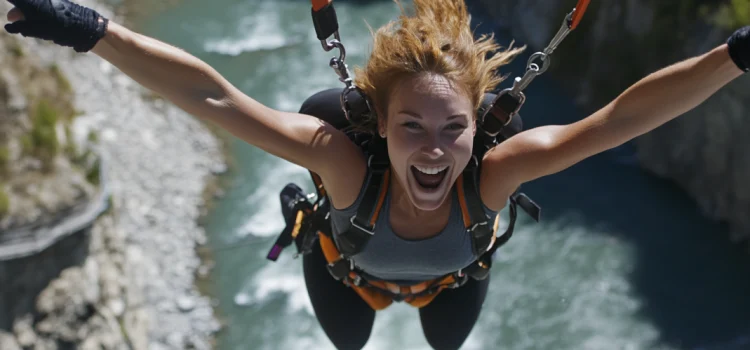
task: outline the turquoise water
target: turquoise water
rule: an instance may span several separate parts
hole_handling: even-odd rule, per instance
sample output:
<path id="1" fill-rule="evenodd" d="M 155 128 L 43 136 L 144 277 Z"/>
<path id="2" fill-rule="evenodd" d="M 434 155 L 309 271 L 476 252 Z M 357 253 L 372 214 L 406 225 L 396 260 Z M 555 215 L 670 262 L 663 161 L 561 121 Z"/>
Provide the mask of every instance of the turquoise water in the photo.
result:
<path id="1" fill-rule="evenodd" d="M 635 166 L 629 149 L 625 147 L 590 159 L 561 173 L 525 185 L 523 189 L 543 207 L 543 222 L 535 225 L 523 216 L 514 238 L 499 253 L 484 311 L 463 349 L 750 349 L 750 257 L 727 242 L 725 226 L 702 219 L 691 199 L 669 182 L 655 178 Z M 217 263 L 212 280 L 219 303 L 218 310 L 228 326 L 218 335 L 219 349 L 333 349 L 315 319 L 305 291 L 300 260 L 294 260 L 292 247 L 274 264 L 264 258 L 283 226 L 277 194 L 288 181 L 312 190 L 306 170 L 269 155 L 236 139 L 230 148 L 239 166 L 229 177 L 231 185 L 210 216 L 207 227 Z M 332 54 L 323 51 L 313 32 L 308 1 L 251 0 L 185 0 L 174 8 L 140 20 L 136 30 L 182 48 L 207 62 L 243 91 L 260 102 L 277 109 L 295 111 L 306 97 L 321 89 L 343 86 L 327 63 Z M 365 21 L 375 28 L 393 18 L 399 11 L 390 0 L 361 5 L 336 3 L 349 65 L 363 64 L 370 36 Z M 429 349 L 421 331 L 416 310 L 400 304 L 379 313 L 367 349 Z M 581 117 L 562 87 L 542 76 L 527 91 L 529 99 L 522 112 L 527 126 L 569 122 Z M 511 67 L 518 76 L 526 59 L 520 59 Z M 511 39 L 500 35 L 497 39 L 507 44 Z"/>

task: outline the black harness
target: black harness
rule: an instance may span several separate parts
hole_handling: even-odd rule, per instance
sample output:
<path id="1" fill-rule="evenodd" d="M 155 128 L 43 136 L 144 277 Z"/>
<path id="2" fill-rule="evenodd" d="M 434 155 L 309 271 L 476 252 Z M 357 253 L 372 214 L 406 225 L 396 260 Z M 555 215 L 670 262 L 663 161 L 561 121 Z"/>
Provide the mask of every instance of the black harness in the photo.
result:
<path id="1" fill-rule="evenodd" d="M 486 94 L 477 113 L 477 130 L 474 141 L 472 158 L 460 177 L 463 190 L 462 206 L 466 208 L 465 223 L 467 234 L 471 235 L 473 252 L 479 258 L 469 266 L 453 274 L 460 285 L 465 282 L 467 276 L 480 280 L 487 278 L 491 266 L 493 253 L 510 239 L 514 230 L 519 206 L 538 223 L 540 216 L 541 208 L 527 196 L 517 190 L 509 198 L 509 226 L 502 235 L 497 236 L 492 221 L 484 212 L 478 186 L 481 162 L 486 152 L 514 135 L 522 131 L 522 122 L 518 112 L 525 101 L 524 89 L 539 75 L 545 72 L 550 65 L 552 53 L 565 37 L 579 24 L 590 0 L 578 0 L 576 7 L 566 16 L 560 28 L 543 52 L 537 52 L 530 57 L 524 77 L 516 78 L 512 88 L 505 89 L 496 94 Z M 267 256 L 269 260 L 275 261 L 283 249 L 295 242 L 299 255 L 310 252 L 319 233 L 332 238 L 341 256 L 334 263 L 329 262 L 328 268 L 333 277 L 346 283 L 359 283 L 350 279 L 351 273 L 358 271 L 350 258 L 363 250 L 376 230 L 374 226 L 380 207 L 379 200 L 387 189 L 389 162 L 385 140 L 376 135 L 358 133 L 347 129 L 346 134 L 361 148 L 368 158 L 367 187 L 361 204 L 356 213 L 351 219 L 351 227 L 344 232 L 332 234 L 330 222 L 330 205 L 319 177 L 311 172 L 317 193 L 316 201 L 312 203 L 298 186 L 290 184 L 282 190 L 282 208 L 288 224 Z M 346 54 L 338 32 L 339 26 L 331 0 L 312 0 L 311 12 L 317 37 L 325 51 L 339 49 L 339 56 L 331 59 L 329 65 L 339 76 L 339 80 L 346 85 L 342 90 L 334 89 L 323 91 L 332 97 L 316 106 L 314 96 L 303 103 L 300 113 L 315 116 L 342 130 L 373 117 L 373 110 L 367 97 L 354 85 L 345 62 Z"/>
<path id="2" fill-rule="evenodd" d="M 345 133 L 359 145 L 368 158 L 367 185 L 360 205 L 355 215 L 351 217 L 349 230 L 336 234 L 331 233 L 329 206 L 326 192 L 317 174 L 310 172 L 317 191 L 315 202 L 310 202 L 297 186 L 292 192 L 288 186 L 282 192 L 282 206 L 286 211 L 287 225 L 266 258 L 275 261 L 283 248 L 296 242 L 298 254 L 305 254 L 311 251 L 318 232 L 333 238 L 342 259 L 328 266 L 329 272 L 338 280 L 345 279 L 355 267 L 350 258 L 363 250 L 376 229 L 374 224 L 381 203 L 379 199 L 387 188 L 387 173 L 390 167 L 385 140 L 376 135 L 364 134 L 349 130 Z M 487 94 L 478 113 L 477 130 L 472 158 L 459 179 L 463 182 L 463 197 L 470 221 L 464 223 L 471 238 L 473 250 L 478 259 L 469 266 L 458 272 L 459 277 L 468 276 L 481 280 L 487 277 L 494 252 L 508 241 L 513 234 L 519 206 L 537 222 L 540 218 L 540 207 L 524 194 L 517 190 L 509 199 L 509 222 L 506 231 L 502 235 L 492 238 L 496 234 L 493 226 L 495 218 L 488 217 L 483 208 L 478 186 L 480 162 L 486 151 L 522 130 L 522 123 L 517 111 L 518 106 L 505 104 L 502 95 Z M 341 119 L 341 110 L 331 111 L 329 106 L 337 104 L 329 98 L 329 104 L 310 105 L 306 100 L 300 112 L 325 120 L 338 129 L 345 129 L 350 123 Z M 347 103 L 354 110 L 369 112 L 369 104 L 361 94 L 350 94 Z M 340 90 L 332 89 L 319 93 L 337 97 Z M 351 120 L 358 120 L 358 113 L 350 113 Z M 300 223 L 297 216 L 300 211 L 304 213 L 304 218 Z M 320 99 L 314 96 L 307 101 Z"/>

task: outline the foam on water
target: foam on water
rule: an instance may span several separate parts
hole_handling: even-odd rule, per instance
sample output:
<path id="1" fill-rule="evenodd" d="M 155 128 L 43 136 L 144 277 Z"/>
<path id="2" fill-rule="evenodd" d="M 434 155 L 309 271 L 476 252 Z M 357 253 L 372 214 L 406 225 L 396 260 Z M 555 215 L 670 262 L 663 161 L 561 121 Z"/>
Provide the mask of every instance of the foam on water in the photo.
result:
<path id="1" fill-rule="evenodd" d="M 279 193 L 284 186 L 290 182 L 294 182 L 307 191 L 313 190 L 309 185 L 309 174 L 307 170 L 292 163 L 282 160 L 278 160 L 274 165 L 274 176 L 269 176 L 263 178 L 255 191 L 246 199 L 247 205 L 260 203 L 262 204 L 253 206 L 258 209 L 251 213 L 246 223 L 239 227 L 236 232 L 236 236 L 240 238 L 244 237 L 248 234 L 265 237 L 278 235 L 283 229 L 285 225 L 281 212 Z"/>
<path id="2" fill-rule="evenodd" d="M 262 50 L 271 50 L 300 43 L 302 40 L 291 33 L 285 31 L 280 23 L 282 14 L 270 3 L 265 2 L 259 4 L 256 8 L 243 10 L 245 11 L 252 11 L 253 15 L 242 17 L 236 25 L 234 32 L 230 37 L 223 33 L 219 32 L 216 37 L 205 39 L 203 46 L 204 51 L 236 56 L 244 52 L 250 52 Z M 239 12 L 243 8 L 238 8 Z"/>
<path id="3" fill-rule="evenodd" d="M 263 303 L 270 297 L 277 293 L 281 293 L 285 294 L 288 300 L 286 313 L 295 313 L 303 309 L 308 315 L 314 315 L 306 290 L 304 280 L 300 275 L 300 271 L 301 259 L 293 260 L 289 258 L 291 254 L 273 264 L 267 264 L 255 274 L 238 295 L 245 295 L 245 304 L 254 303 Z"/>
<path id="4" fill-rule="evenodd" d="M 515 349 L 554 348 L 566 349 L 647 348 L 658 340 L 659 334 L 654 326 L 642 320 L 636 321 L 641 306 L 638 298 L 633 295 L 628 277 L 634 254 L 631 247 L 606 235 L 601 235 L 577 224 L 568 217 L 557 221 L 531 225 L 520 225 L 513 239 L 499 251 L 493 266 L 492 280 L 484 310 L 477 327 L 479 333 L 486 335 L 488 344 L 497 343 Z M 591 254 L 598 249 L 598 256 Z M 548 315 L 539 319 L 540 314 Z M 563 339 L 560 334 L 568 334 Z"/>

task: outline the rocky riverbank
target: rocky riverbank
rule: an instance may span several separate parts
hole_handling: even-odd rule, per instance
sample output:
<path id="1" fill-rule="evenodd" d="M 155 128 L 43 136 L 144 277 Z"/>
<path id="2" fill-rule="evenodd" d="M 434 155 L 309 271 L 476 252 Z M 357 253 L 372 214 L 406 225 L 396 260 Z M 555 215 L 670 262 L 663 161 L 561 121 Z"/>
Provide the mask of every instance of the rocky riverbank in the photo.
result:
<path id="1" fill-rule="evenodd" d="M 568 37 L 554 54 L 553 62 L 547 74 L 556 78 L 574 98 L 584 113 L 590 113 L 602 107 L 634 82 L 659 68 L 705 52 L 723 43 L 733 30 L 750 24 L 750 1 L 678 1 L 629 0 L 617 2 L 592 1 L 579 27 Z M 746 180 L 750 175 L 750 158 L 746 155 L 750 140 L 746 136 L 750 129 L 750 75 L 746 75 L 728 85 L 692 111 L 635 140 L 639 160 L 643 167 L 660 176 L 674 180 L 692 196 L 709 218 L 728 222 L 733 240 L 750 242 L 750 186 Z M 509 31 L 513 37 L 527 45 L 531 52 L 542 50 L 559 28 L 565 15 L 576 5 L 576 1 L 538 1 L 518 0 L 506 1 L 476 0 L 481 6 L 477 8 L 494 19 L 496 27 Z"/>
<path id="2" fill-rule="evenodd" d="M 195 271 L 206 270 L 196 253 L 196 246 L 205 243 L 205 231 L 197 224 L 205 201 L 204 188 L 213 178 L 227 169 L 220 142 L 205 125 L 168 103 L 157 98 L 93 53 L 80 54 L 44 41 L 19 37 L 19 48 L 24 54 L 24 58 L 42 66 L 55 65 L 71 85 L 73 104 L 78 115 L 70 126 L 70 137 L 84 144 L 94 130 L 99 148 L 109 160 L 106 164 L 112 191 L 111 209 L 88 230 L 77 233 L 36 256 L 0 263 L 0 277 L 22 287 L 49 282 L 41 291 L 18 287 L 18 294 L 7 296 L 4 302 L 30 305 L 28 310 L 16 308 L 12 322 L 6 327 L 0 326 L 0 349 L 48 349 L 67 348 L 98 349 L 211 349 L 213 335 L 219 328 L 209 298 L 201 295 L 195 286 Z M 115 21 L 122 22 L 104 4 L 90 0 L 76 2 L 91 7 Z M 3 1 L 0 11 L 7 12 L 12 6 Z"/>

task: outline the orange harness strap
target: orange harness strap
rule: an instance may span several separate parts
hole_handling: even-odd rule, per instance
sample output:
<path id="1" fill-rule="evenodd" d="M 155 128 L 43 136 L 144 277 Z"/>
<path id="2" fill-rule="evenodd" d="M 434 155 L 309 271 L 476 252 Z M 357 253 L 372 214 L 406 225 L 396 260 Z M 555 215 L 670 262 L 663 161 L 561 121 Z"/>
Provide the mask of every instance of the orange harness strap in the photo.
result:
<path id="1" fill-rule="evenodd" d="M 349 284 L 373 310 L 382 310 L 389 306 L 393 301 L 391 297 L 382 293 L 378 293 L 373 290 L 350 284 Z M 341 258 L 339 252 L 331 238 L 326 235 L 319 232 L 318 236 L 322 250 L 328 263 L 331 264 L 337 261 Z M 350 278 L 355 279 L 358 277 L 355 272 L 350 272 Z"/>
<path id="2" fill-rule="evenodd" d="M 408 286 L 400 285 L 385 281 L 367 281 L 362 286 L 350 282 L 353 281 L 364 281 L 355 271 L 350 271 L 348 280 L 342 281 L 348 285 L 374 310 L 383 310 L 392 304 L 394 300 L 393 296 L 388 294 L 397 295 L 414 307 L 420 308 L 429 304 L 442 290 L 456 286 L 458 282 L 453 274 Z M 329 265 L 337 262 L 343 258 L 331 237 L 318 231 L 318 237 L 322 251 Z M 467 229 L 472 225 L 465 200 L 463 183 L 459 177 L 457 186 L 459 202 L 465 225 Z M 370 222 L 372 226 L 376 221 L 383 204 L 383 199 L 388 187 L 384 185 Z M 495 219 L 493 232 L 496 232 L 499 222 L 499 214 Z M 488 248 L 495 242 L 496 238 L 493 233 L 492 242 Z M 384 182 L 387 183 L 387 176 Z"/>
<path id="3" fill-rule="evenodd" d="M 318 196 L 323 197 L 325 197 L 327 194 L 326 190 L 323 185 L 322 180 L 319 175 L 311 171 L 310 170 L 311 177 L 316 189 L 318 192 Z"/>
<path id="4" fill-rule="evenodd" d="M 471 227 L 472 223 L 467 204 L 466 203 L 466 199 L 463 178 L 463 172 L 456 181 L 459 203 L 461 209 L 463 221 L 465 226 L 467 230 Z M 498 213 L 495 219 L 493 231 L 496 233 L 498 228 L 499 223 L 500 213 Z M 491 241 L 487 248 L 489 250 L 494 244 L 497 238 L 494 233 L 491 238 Z"/>
<path id="5" fill-rule="evenodd" d="M 403 296 L 403 300 L 415 307 L 420 308 L 427 305 L 443 290 L 452 286 L 457 282 L 453 275 L 448 276 L 433 280 L 423 282 L 409 286 L 403 286 L 384 281 L 367 281 L 365 285 L 358 286 L 345 281 L 373 310 L 381 310 L 386 308 L 393 303 L 393 297 L 387 294 L 387 292 Z M 318 232 L 318 236 L 322 250 L 326 259 L 329 264 L 336 262 L 341 258 L 339 252 L 331 238 L 324 234 Z M 350 281 L 362 280 L 356 272 L 352 271 L 349 275 Z M 437 288 L 434 292 L 430 293 L 421 294 L 429 288 Z"/>
<path id="6" fill-rule="evenodd" d="M 314 11 L 318 11 L 332 2 L 332 0 L 311 0 L 312 7 Z"/>
<path id="7" fill-rule="evenodd" d="M 570 30 L 574 30 L 578 25 L 583 17 L 584 14 L 589 4 L 590 0 L 579 0 L 575 8 L 572 18 L 570 26 Z"/>

